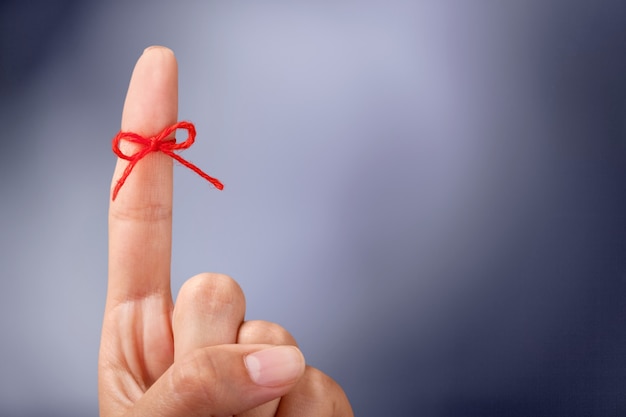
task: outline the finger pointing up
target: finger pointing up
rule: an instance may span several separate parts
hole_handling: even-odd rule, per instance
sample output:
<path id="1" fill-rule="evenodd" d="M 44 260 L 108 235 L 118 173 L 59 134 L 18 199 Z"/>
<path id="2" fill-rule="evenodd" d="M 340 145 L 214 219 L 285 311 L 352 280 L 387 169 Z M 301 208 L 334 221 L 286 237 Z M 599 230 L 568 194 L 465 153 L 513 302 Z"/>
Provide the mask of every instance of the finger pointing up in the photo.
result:
<path id="1" fill-rule="evenodd" d="M 126 181 L 115 201 L 111 202 L 109 213 L 109 280 L 107 304 L 139 299 L 153 295 L 161 295 L 171 300 L 170 279 L 173 173 L 171 157 L 154 151 L 141 160 Z M 153 136 L 177 121 L 178 101 L 177 63 L 172 51 L 163 47 L 147 48 L 136 64 L 129 86 L 122 117 L 122 130 L 134 132 L 146 137 Z M 129 162 L 118 158 L 111 191 Z M 121 145 L 122 151 L 127 154 L 135 153 L 137 145 L 124 141 Z"/>

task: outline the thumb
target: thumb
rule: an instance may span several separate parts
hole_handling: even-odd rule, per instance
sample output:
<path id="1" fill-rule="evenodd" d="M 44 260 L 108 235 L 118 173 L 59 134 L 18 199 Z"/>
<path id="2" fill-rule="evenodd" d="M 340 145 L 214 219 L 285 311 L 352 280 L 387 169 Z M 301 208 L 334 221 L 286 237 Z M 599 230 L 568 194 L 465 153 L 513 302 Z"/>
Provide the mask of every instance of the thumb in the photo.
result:
<path id="1" fill-rule="evenodd" d="M 128 417 L 150 416 L 155 417 L 205 417 L 209 415 L 235 415 L 287 394 L 305 372 L 305 362 L 302 353 L 294 346 L 249 345 L 219 345 L 195 350 L 172 365 L 136 403 L 130 411 Z"/>

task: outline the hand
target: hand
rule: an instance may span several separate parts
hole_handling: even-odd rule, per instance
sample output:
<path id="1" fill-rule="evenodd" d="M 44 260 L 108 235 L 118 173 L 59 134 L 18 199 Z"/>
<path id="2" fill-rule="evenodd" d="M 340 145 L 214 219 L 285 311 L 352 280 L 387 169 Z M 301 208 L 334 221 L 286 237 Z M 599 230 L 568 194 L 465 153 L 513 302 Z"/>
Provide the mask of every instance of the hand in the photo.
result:
<path id="1" fill-rule="evenodd" d="M 201 274 L 187 281 L 181 289 L 175 305 L 171 300 L 170 271 L 172 220 L 172 159 L 160 153 L 151 153 L 138 163 L 109 209 L 109 279 L 99 360 L 99 396 L 101 417 L 148 417 L 269 416 L 353 416 L 350 405 L 341 388 L 326 375 L 305 365 L 304 359 L 291 335 L 279 325 L 261 321 L 244 321 L 245 301 L 240 287 L 229 277 L 215 274 Z M 130 82 L 122 118 L 122 130 L 131 131 L 147 136 L 153 135 L 177 121 L 177 65 L 172 51 L 161 46 L 147 49 L 137 63 Z M 115 169 L 113 187 L 128 163 L 120 158 Z M 132 153 L 134 145 L 123 142 L 123 151 Z"/>

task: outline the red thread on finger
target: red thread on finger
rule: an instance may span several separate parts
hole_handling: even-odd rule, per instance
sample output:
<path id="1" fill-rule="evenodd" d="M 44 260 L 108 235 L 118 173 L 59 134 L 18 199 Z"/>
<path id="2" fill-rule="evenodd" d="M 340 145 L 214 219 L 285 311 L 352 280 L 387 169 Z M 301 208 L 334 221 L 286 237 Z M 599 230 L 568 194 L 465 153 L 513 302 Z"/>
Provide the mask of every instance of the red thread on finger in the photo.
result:
<path id="1" fill-rule="evenodd" d="M 135 133 L 121 131 L 113 138 L 112 145 L 113 152 L 119 157 L 129 162 L 120 178 L 117 182 L 112 194 L 112 200 L 115 200 L 119 191 L 137 163 L 141 159 L 151 152 L 161 152 L 171 157 L 186 167 L 192 170 L 215 186 L 219 190 L 223 190 L 223 185 L 219 180 L 208 175 L 195 165 L 177 155 L 174 151 L 186 149 L 190 147 L 195 141 L 196 132 L 195 127 L 192 123 L 183 121 L 168 127 L 154 137 L 147 138 Z M 122 152 L 120 148 L 120 142 L 123 140 L 140 145 L 140 149 L 131 155 L 127 155 Z M 168 136 L 179 129 L 188 130 L 188 138 L 183 142 L 177 143 L 175 139 L 168 139 Z"/>

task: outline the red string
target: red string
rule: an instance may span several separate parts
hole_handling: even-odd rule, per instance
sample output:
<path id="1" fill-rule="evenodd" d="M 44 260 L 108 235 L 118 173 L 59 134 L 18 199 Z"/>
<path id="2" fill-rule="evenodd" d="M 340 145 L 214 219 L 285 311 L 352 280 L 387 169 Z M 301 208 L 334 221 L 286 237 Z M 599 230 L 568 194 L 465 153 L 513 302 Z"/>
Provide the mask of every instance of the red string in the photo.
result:
<path id="1" fill-rule="evenodd" d="M 113 152 L 119 157 L 129 162 L 117 183 L 113 191 L 112 200 L 115 200 L 119 191 L 137 163 L 141 159 L 151 152 L 161 152 L 171 157 L 186 167 L 189 168 L 214 185 L 217 189 L 222 190 L 224 186 L 219 180 L 208 175 L 195 165 L 187 161 L 175 153 L 175 151 L 189 148 L 195 142 L 196 130 L 192 123 L 183 121 L 166 128 L 162 132 L 155 136 L 147 138 L 132 132 L 125 132 L 121 131 L 113 138 L 112 145 Z M 124 154 L 120 148 L 120 142 L 123 140 L 143 146 L 138 151 L 133 154 L 129 155 Z M 183 129 L 188 131 L 188 138 L 183 142 L 178 143 L 174 140 L 167 137 L 178 129 Z"/>

